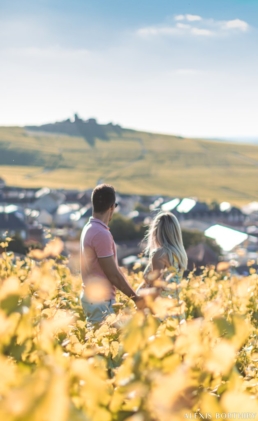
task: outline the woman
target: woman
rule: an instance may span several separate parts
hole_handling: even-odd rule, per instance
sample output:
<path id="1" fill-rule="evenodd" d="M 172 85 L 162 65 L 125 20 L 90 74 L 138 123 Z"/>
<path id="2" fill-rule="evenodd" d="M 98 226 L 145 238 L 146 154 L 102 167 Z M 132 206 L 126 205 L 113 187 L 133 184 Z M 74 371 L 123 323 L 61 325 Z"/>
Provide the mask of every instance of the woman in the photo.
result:
<path id="1" fill-rule="evenodd" d="M 139 287 L 150 287 L 155 284 L 155 280 L 160 279 L 169 284 L 173 283 L 173 285 L 168 285 L 168 288 L 162 286 L 159 294 L 163 297 L 176 298 L 179 305 L 179 299 L 180 285 L 184 272 L 187 268 L 187 255 L 183 243 L 181 229 L 177 218 L 171 212 L 160 212 L 153 220 L 146 236 L 147 244 L 145 252 L 149 257 L 149 261 L 144 273 L 145 284 Z M 180 319 L 184 318 L 183 312 L 180 317 Z"/>

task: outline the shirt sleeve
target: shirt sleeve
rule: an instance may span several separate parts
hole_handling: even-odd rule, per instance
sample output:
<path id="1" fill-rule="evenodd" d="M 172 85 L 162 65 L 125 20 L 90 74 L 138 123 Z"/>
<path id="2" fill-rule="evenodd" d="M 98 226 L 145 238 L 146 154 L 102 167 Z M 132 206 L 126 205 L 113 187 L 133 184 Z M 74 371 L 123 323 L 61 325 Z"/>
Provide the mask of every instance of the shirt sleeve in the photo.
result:
<path id="1" fill-rule="evenodd" d="M 105 232 L 101 232 L 96 234 L 92 240 L 92 246 L 94 249 L 98 258 L 100 258 L 109 257 L 114 255 L 113 241 L 109 231 Z"/>

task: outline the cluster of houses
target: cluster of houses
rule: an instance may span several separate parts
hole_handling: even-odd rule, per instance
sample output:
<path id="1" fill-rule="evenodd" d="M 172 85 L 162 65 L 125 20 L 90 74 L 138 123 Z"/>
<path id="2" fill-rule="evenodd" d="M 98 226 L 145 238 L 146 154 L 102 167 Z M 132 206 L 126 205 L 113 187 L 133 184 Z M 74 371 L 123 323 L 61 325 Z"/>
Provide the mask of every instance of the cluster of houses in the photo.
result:
<path id="1" fill-rule="evenodd" d="M 119 204 L 117 211 L 132 220 L 136 224 L 148 224 L 158 210 L 172 211 L 177 217 L 183 229 L 189 231 L 200 231 L 207 237 L 214 239 L 221 248 L 224 260 L 231 262 L 240 272 L 245 273 L 249 260 L 258 261 L 258 202 L 250 203 L 241 208 L 236 207 L 227 202 L 208 204 L 200 201 L 195 198 L 186 198 L 174 197 L 172 191 L 170 196 L 162 196 L 156 195 L 146 196 L 123 194 L 119 193 L 117 198 Z M 23 239 L 25 243 L 40 243 L 44 245 L 48 240 L 50 231 L 52 236 L 59 236 L 65 241 L 78 241 L 81 230 L 92 214 L 91 202 L 90 201 L 92 189 L 82 191 L 78 190 L 39 188 L 27 188 L 8 186 L 0 177 L 0 239 L 6 236 L 13 236 L 17 235 Z M 218 263 L 218 257 L 205 243 L 190 247 L 187 251 L 190 267 Z M 132 254 L 125 244 L 121 249 L 121 263 L 126 265 L 137 259 L 137 253 Z"/>

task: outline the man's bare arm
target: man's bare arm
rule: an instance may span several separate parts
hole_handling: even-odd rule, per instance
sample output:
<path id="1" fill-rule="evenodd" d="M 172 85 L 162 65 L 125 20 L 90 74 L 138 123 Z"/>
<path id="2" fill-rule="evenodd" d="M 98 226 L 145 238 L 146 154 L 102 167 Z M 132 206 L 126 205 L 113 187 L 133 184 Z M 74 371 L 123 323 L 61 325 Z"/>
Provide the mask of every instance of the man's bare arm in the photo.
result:
<path id="1" fill-rule="evenodd" d="M 128 283 L 122 273 L 118 268 L 115 261 L 113 256 L 109 256 L 111 257 L 99 258 L 98 261 L 103 271 L 111 283 L 118 289 L 135 302 L 141 299 L 141 298 L 137 296 L 135 292 Z"/>

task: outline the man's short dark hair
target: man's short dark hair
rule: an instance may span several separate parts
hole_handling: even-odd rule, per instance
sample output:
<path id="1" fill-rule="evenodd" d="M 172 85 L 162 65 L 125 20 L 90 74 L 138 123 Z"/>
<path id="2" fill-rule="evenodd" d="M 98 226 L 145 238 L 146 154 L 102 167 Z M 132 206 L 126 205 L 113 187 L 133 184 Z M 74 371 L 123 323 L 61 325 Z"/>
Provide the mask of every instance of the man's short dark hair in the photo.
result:
<path id="1" fill-rule="evenodd" d="M 107 211 L 111 206 L 115 204 L 116 198 L 115 194 L 115 190 L 113 186 L 106 184 L 102 184 L 95 187 L 92 193 L 91 199 L 93 206 L 93 212 L 99 213 L 103 213 Z"/>

